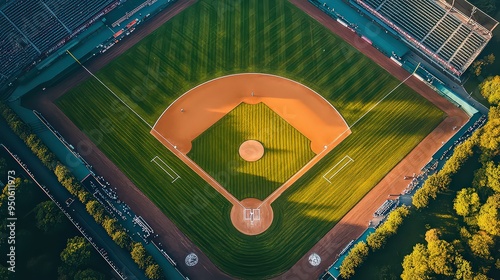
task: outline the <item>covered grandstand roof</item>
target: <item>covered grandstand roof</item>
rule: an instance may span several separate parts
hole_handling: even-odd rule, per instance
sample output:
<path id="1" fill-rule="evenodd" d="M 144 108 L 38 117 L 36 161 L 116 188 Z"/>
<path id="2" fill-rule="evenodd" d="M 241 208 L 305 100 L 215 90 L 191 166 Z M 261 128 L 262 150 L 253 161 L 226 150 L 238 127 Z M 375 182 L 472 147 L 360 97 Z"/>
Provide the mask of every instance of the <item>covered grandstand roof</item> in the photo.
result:
<path id="1" fill-rule="evenodd" d="M 447 72 L 456 76 L 462 75 L 487 44 L 492 37 L 492 31 L 499 23 L 481 11 L 465 0 L 447 0 L 443 1 L 427 0 L 354 0 L 360 5 L 378 18 L 385 24 L 400 34 L 402 38 L 419 52 L 438 64 Z"/>

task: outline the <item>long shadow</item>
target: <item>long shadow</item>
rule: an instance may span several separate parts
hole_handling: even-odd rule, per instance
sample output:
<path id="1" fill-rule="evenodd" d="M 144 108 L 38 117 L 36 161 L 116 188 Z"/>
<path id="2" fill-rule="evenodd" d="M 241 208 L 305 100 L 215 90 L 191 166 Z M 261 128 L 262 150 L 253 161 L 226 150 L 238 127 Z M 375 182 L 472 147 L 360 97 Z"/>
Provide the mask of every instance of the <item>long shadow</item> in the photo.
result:
<path id="1" fill-rule="evenodd" d="M 242 103 L 191 142 L 193 146 L 188 156 L 223 186 L 227 190 L 239 200 L 250 197 L 257 198 L 263 200 L 293 175 L 314 156 L 310 148 L 310 141 L 302 135 L 264 104 L 251 105 Z M 260 141 L 265 148 L 264 157 L 254 162 L 247 162 L 241 158 L 238 151 L 240 144 L 249 139 Z M 300 140 L 295 140 L 290 145 L 289 138 L 301 135 Z M 259 123 L 249 123 L 249 120 L 257 120 Z"/>
<path id="2" fill-rule="evenodd" d="M 306 214 L 312 211 L 329 211 L 333 213 L 338 210 L 336 206 L 319 206 L 312 202 L 295 202 L 278 200 L 273 203 L 274 218 L 271 227 L 263 233 L 255 236 L 248 236 L 231 229 L 221 237 L 230 239 L 238 244 L 238 248 L 226 253 L 236 256 L 227 263 L 227 267 L 245 267 L 238 271 L 237 275 L 246 279 L 257 279 L 268 278 L 277 274 L 268 275 L 269 270 L 279 274 L 284 273 L 281 277 L 286 280 L 287 275 L 300 276 L 305 277 L 299 279 L 317 279 L 336 259 L 338 255 L 349 242 L 362 234 L 367 227 L 352 224 L 344 221 L 340 222 L 334 219 L 323 219 Z M 321 263 L 315 267 L 310 265 L 308 259 L 311 252 L 317 253 L 321 258 Z M 227 227 L 232 227 L 236 231 L 229 220 L 227 218 Z M 221 258 L 221 256 L 210 256 L 216 258 Z M 227 262 L 228 257 L 224 258 Z"/>

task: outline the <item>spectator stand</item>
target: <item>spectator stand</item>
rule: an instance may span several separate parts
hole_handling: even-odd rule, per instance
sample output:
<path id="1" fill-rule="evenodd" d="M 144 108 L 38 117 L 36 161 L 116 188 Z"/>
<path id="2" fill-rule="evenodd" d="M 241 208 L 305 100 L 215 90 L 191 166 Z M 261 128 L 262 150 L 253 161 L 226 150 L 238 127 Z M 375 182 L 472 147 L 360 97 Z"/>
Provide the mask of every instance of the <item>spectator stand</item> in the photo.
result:
<path id="1" fill-rule="evenodd" d="M 392 34 L 385 32 L 385 30 L 368 18 L 363 16 L 360 12 L 356 11 L 352 6 L 341 0 L 308 0 L 310 2 L 342 25 L 358 35 L 362 39 L 376 48 L 385 55 L 389 57 L 394 54 L 398 57 L 404 56 L 409 50 L 409 48 Z"/>
<path id="2" fill-rule="evenodd" d="M 61 47 L 94 23 L 106 13 L 113 9 L 118 4 L 117 0 L 94 0 L 84 1 L 52 0 L 39 1 L 35 0 L 26 0 L 22 1 L 11 1 L 0 6 L 0 30 L 6 31 L 0 34 L 0 89 L 5 89 L 13 85 L 19 75 L 28 71 L 45 59 L 49 55 Z"/>

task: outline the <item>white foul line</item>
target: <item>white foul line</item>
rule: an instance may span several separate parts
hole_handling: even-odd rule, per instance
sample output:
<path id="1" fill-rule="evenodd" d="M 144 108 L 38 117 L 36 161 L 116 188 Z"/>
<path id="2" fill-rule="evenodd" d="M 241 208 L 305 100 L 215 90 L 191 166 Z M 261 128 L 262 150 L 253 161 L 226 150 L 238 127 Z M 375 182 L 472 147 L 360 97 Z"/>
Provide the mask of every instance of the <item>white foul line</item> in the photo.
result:
<path id="1" fill-rule="evenodd" d="M 67 50 L 66 52 L 79 64 L 93 77 L 100 83 L 110 92 L 123 104 L 130 110 L 138 117 L 150 128 L 152 128 L 152 126 L 135 111 L 127 104 L 115 93 L 105 84 L 96 76 L 82 64 L 79 61 L 74 55 Z"/>
<path id="2" fill-rule="evenodd" d="M 340 134 L 332 141 L 326 146 L 329 146 L 334 143 L 341 137 L 346 133 L 351 130 L 351 128 L 355 125 L 369 113 L 378 105 L 384 100 L 398 88 L 403 84 L 410 78 L 411 78 L 418 68 L 420 64 L 416 67 L 416 68 L 414 72 L 402 81 L 384 96 L 366 112 L 357 120 L 345 130 Z M 321 150 L 320 154 L 324 152 L 326 149 L 322 151 Z"/>

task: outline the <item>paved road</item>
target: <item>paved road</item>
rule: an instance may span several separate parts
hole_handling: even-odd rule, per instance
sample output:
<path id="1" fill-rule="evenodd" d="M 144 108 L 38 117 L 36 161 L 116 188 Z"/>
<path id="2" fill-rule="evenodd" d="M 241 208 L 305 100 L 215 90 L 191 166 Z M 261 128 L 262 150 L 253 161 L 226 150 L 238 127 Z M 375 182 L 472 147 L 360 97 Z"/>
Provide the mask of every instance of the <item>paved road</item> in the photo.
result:
<path id="1" fill-rule="evenodd" d="M 54 200 L 64 207 L 75 223 L 82 227 L 90 238 L 99 248 L 103 248 L 107 253 L 108 257 L 123 274 L 129 279 L 146 279 L 143 273 L 133 261 L 127 251 L 122 249 L 116 245 L 101 226 L 97 224 L 91 216 L 87 212 L 84 205 L 80 202 L 76 200 L 68 207 L 65 206 L 65 201 L 72 196 L 57 180 L 56 176 L 48 169 L 39 160 L 24 143 L 20 138 L 12 132 L 4 120 L 0 118 L 0 142 L 8 148 L 12 153 L 16 154 L 26 165 L 37 181 L 48 189 Z"/>

